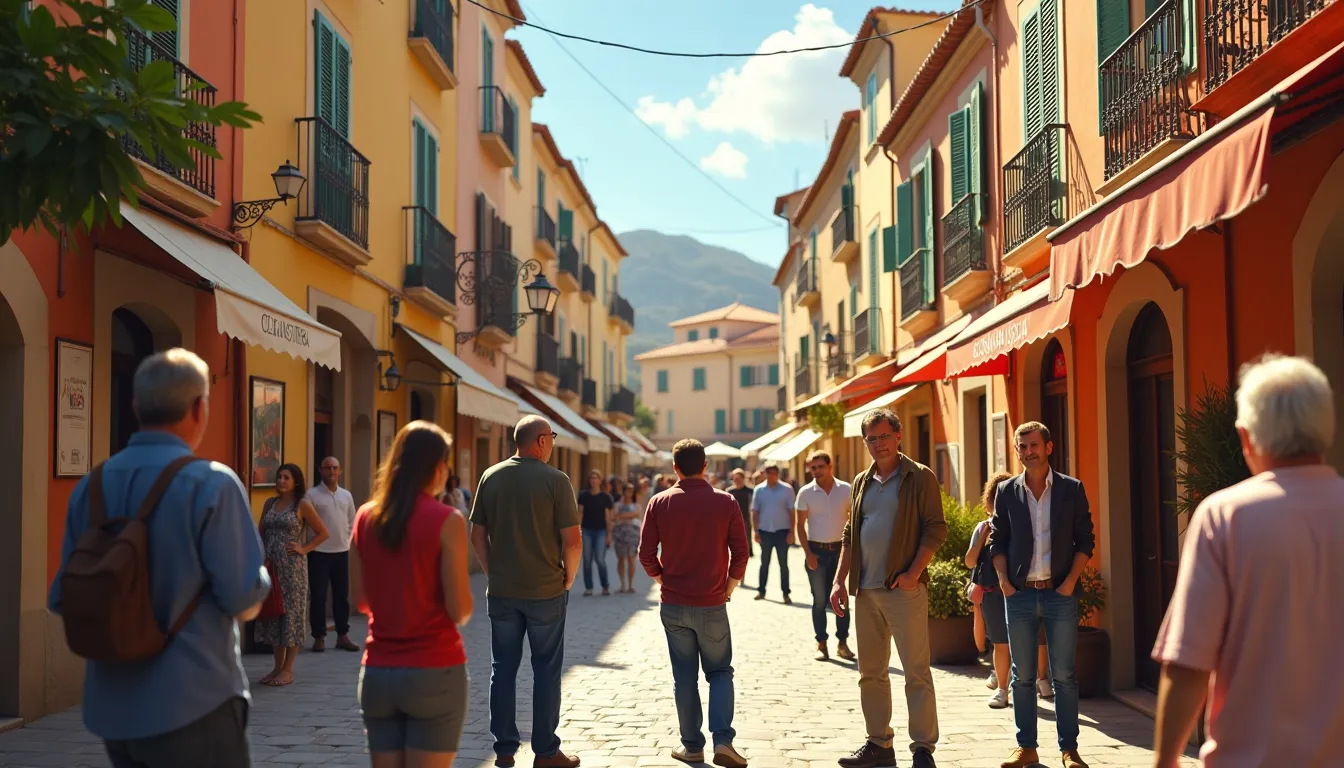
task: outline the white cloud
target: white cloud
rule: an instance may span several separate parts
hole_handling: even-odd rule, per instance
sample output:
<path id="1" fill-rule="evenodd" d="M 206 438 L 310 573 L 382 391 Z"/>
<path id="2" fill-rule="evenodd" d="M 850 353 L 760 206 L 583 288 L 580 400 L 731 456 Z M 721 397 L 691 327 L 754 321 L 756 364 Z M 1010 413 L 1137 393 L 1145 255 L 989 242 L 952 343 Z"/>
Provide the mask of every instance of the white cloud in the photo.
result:
<path id="1" fill-rule="evenodd" d="M 702 169 L 708 172 L 715 172 L 727 178 L 738 179 L 746 178 L 746 167 L 749 159 L 747 155 L 736 148 L 728 142 L 720 142 L 711 154 L 700 159 L 699 164 Z"/>
<path id="2" fill-rule="evenodd" d="M 767 143 L 824 140 L 824 121 L 830 121 L 832 131 L 840 113 L 857 105 L 857 95 L 837 74 L 848 49 L 837 49 L 748 59 L 741 68 L 730 68 L 710 78 L 703 95 L 708 102 L 703 107 L 687 96 L 675 101 L 659 101 L 653 96 L 642 96 L 635 107 L 638 116 L 651 125 L 661 126 L 670 138 L 683 138 L 693 126 L 721 133 L 743 132 Z M 832 11 L 807 3 L 798 10 L 793 29 L 774 32 L 757 47 L 757 53 L 850 42 L 854 36 L 837 25 Z"/>

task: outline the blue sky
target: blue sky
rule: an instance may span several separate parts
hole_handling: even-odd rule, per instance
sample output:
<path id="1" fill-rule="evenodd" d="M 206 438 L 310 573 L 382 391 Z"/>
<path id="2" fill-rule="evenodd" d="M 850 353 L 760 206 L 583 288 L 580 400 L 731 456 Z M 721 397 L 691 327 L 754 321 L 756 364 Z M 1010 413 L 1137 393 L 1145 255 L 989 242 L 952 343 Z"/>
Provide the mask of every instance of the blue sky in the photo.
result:
<path id="1" fill-rule="evenodd" d="M 548 93 L 534 105 L 533 119 L 549 125 L 564 155 L 575 161 L 605 220 L 618 232 L 643 227 L 687 236 L 737 250 L 760 262 L 776 266 L 787 245 L 782 222 L 772 216 L 774 197 L 810 182 L 825 154 L 840 112 L 859 107 L 859 90 L 838 74 L 846 49 L 766 58 L 693 59 L 658 57 L 568 40 L 557 41 L 639 114 L 637 118 L 604 92 L 547 33 L 525 27 L 510 33 L 522 42 Z M 530 21 L 559 31 L 653 48 L 702 52 L 774 50 L 851 41 L 871 3 L 846 0 L 801 3 L 778 0 L 684 0 L 676 4 L 582 0 L 521 0 Z M 641 118 L 719 183 L 750 206 L 744 207 L 722 192 L 641 125 Z M 959 0 L 924 0 L 910 7 L 949 11 Z"/>

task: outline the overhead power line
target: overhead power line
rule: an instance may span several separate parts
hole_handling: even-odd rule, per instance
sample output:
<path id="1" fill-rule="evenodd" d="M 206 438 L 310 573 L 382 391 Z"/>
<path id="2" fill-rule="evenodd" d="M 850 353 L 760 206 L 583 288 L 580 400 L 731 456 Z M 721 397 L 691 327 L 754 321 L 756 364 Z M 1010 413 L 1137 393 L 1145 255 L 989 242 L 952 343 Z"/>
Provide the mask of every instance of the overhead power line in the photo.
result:
<path id="1" fill-rule="evenodd" d="M 894 36 L 938 23 L 954 16 L 966 9 L 974 7 L 987 0 L 972 0 L 959 8 L 910 26 L 843 43 L 759 52 L 736 53 L 728 52 L 686 52 L 655 49 L 557 31 L 491 8 L 478 0 L 466 0 L 490 13 L 510 20 L 516 24 L 537 29 L 557 37 L 657 56 L 684 58 L 731 58 L 764 57 L 824 51 L 844 48 Z"/>

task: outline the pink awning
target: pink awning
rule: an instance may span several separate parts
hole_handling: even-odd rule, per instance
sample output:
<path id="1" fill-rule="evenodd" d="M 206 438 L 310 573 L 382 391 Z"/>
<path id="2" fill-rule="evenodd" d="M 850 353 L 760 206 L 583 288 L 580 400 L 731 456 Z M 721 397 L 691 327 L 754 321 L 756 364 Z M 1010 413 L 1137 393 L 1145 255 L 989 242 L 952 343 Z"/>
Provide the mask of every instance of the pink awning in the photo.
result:
<path id="1" fill-rule="evenodd" d="M 947 377 L 955 377 L 1007 373 L 1008 353 L 1033 343 L 1066 326 L 1069 321 L 1074 291 L 1068 290 L 1059 301 L 1049 301 L 1046 282 L 1021 293 L 987 313 L 984 318 L 987 322 L 982 326 L 978 323 L 959 336 L 947 352 Z M 1001 314 L 991 317 L 1000 309 L 1004 310 Z"/>

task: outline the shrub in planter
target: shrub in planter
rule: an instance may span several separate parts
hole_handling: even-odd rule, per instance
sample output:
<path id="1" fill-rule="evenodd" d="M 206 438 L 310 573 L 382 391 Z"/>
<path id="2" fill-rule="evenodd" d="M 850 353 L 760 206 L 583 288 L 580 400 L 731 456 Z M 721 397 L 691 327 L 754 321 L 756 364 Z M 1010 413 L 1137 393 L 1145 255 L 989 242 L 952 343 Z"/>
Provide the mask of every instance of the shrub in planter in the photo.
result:
<path id="1" fill-rule="evenodd" d="M 973 635 L 972 605 L 964 592 L 969 580 L 967 571 L 960 563 L 944 560 L 936 560 L 928 567 L 929 619 L 929 628 L 931 659 L 934 664 L 973 664 L 978 656 Z"/>
<path id="2" fill-rule="evenodd" d="M 1108 635 L 1103 629 L 1085 625 L 1104 609 L 1107 595 L 1106 586 L 1098 570 L 1089 566 L 1081 575 L 1077 585 L 1079 625 L 1076 652 L 1076 676 L 1078 681 L 1080 698 L 1090 698 L 1104 695 L 1108 689 L 1110 647 Z"/>
<path id="3" fill-rule="evenodd" d="M 986 517 L 981 505 L 968 506 L 946 494 L 942 494 L 942 508 L 947 527 L 948 535 L 944 543 L 935 554 L 934 561 L 946 561 L 962 564 L 969 546 L 974 527 Z"/>

